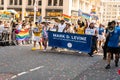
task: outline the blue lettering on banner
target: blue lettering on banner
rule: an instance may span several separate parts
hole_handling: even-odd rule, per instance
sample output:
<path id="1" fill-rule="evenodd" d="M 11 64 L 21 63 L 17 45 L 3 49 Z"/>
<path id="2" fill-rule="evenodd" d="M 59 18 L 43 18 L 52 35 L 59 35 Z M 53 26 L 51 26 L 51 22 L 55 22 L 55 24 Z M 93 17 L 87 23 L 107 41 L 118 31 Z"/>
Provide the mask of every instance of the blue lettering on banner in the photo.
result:
<path id="1" fill-rule="evenodd" d="M 54 32 L 49 31 L 48 34 L 48 36 L 49 46 L 56 47 L 65 48 L 73 50 L 76 50 L 88 53 L 91 51 L 92 41 L 92 36 L 90 35 L 84 35 L 74 34 L 68 33 Z"/>

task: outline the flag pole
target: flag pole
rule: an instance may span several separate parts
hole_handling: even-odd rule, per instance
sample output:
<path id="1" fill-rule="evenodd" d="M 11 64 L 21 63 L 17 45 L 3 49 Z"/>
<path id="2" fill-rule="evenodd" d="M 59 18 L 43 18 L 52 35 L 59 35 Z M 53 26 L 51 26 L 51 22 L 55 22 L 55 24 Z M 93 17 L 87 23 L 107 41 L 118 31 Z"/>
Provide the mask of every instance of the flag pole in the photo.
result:
<path id="1" fill-rule="evenodd" d="M 37 1 L 39 0 L 35 0 L 34 7 L 34 24 L 36 21 L 36 13 L 38 10 L 38 6 Z"/>
<path id="2" fill-rule="evenodd" d="M 36 10 L 34 10 L 34 24 L 36 21 Z"/>

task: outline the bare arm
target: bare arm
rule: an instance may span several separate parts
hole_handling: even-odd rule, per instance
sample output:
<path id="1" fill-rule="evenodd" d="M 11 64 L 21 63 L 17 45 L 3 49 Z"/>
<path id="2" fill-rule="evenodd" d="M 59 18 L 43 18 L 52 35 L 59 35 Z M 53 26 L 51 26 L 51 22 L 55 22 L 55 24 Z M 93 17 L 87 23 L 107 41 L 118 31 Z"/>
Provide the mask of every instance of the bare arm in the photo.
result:
<path id="1" fill-rule="evenodd" d="M 95 36 L 97 36 L 98 35 L 98 31 L 96 29 L 95 31 Z"/>
<path id="2" fill-rule="evenodd" d="M 58 32 L 58 24 L 56 27 L 56 32 Z"/>
<path id="3" fill-rule="evenodd" d="M 88 22 L 86 18 L 85 20 L 86 21 L 85 30 L 88 26 Z"/>

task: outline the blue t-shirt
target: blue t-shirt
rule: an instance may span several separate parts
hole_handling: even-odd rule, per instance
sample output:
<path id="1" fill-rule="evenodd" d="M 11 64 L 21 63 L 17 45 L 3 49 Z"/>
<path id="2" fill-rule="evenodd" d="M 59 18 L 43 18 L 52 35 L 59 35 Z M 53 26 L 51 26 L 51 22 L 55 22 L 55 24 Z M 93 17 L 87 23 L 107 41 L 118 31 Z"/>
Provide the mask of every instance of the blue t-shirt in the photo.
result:
<path id="1" fill-rule="evenodd" d="M 104 28 L 100 27 L 98 29 L 98 34 L 101 35 L 102 35 L 103 31 L 104 33 Z"/>
<path id="2" fill-rule="evenodd" d="M 114 32 L 111 32 L 110 35 L 108 43 L 108 47 L 116 47 L 116 48 L 120 46 L 118 46 L 119 42 L 120 32 L 120 28 L 116 27 L 115 28 Z"/>

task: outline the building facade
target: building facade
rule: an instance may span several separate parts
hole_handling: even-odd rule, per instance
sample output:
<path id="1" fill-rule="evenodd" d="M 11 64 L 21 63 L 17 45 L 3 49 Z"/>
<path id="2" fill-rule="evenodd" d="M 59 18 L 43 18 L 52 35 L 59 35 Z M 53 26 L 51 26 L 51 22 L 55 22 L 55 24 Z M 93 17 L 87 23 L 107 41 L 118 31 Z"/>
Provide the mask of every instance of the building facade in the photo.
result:
<path id="1" fill-rule="evenodd" d="M 119 19 L 120 21 L 120 1 L 118 0 L 108 0 L 106 1 L 102 1 L 101 4 L 102 5 L 101 10 L 102 8 L 101 12 L 102 16 L 101 14 L 101 21 L 106 23 L 103 24 L 105 24 L 110 21 L 114 20 L 118 20 Z"/>
<path id="2" fill-rule="evenodd" d="M 36 14 L 38 16 L 36 17 L 41 16 L 42 16 L 42 19 L 49 18 L 53 18 L 62 16 L 61 15 L 61 14 L 65 14 L 71 16 L 78 16 L 78 11 L 79 9 L 86 13 L 90 14 L 92 8 L 95 7 L 97 12 L 97 14 L 99 14 L 100 4 L 100 0 L 37 0 L 37 6 L 38 4 L 37 8 L 38 10 Z M 0 0 L 0 10 L 14 9 L 15 10 L 20 14 L 22 20 L 24 20 L 25 17 L 29 17 L 33 18 L 34 12 L 34 6 L 35 0 Z"/>

